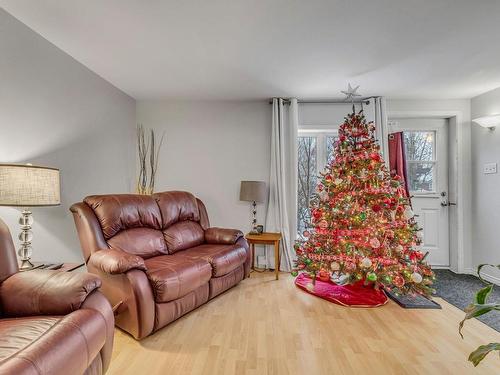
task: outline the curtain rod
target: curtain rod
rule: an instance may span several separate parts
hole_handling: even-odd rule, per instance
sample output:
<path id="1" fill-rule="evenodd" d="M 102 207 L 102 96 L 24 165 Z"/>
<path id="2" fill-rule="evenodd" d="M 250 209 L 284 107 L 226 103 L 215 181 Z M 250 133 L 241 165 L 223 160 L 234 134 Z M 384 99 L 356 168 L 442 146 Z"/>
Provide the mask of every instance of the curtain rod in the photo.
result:
<path id="1" fill-rule="evenodd" d="M 351 101 L 342 100 L 336 99 L 312 100 L 302 99 L 298 99 L 297 101 L 298 103 L 309 104 L 350 104 L 353 102 Z M 362 104 L 360 103 L 367 105 L 369 104 L 369 99 L 374 98 L 376 97 L 370 97 L 368 98 L 358 99 L 353 101 L 355 105 L 356 104 Z M 290 99 L 283 99 L 284 104 L 290 104 Z M 268 104 L 272 104 L 272 100 L 270 100 Z"/>

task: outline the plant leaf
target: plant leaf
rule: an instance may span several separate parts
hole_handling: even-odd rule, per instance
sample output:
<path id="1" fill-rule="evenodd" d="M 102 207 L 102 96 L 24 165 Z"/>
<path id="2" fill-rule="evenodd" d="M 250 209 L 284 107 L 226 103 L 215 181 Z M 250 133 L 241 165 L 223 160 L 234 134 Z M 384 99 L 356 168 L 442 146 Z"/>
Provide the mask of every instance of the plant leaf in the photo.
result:
<path id="1" fill-rule="evenodd" d="M 474 364 L 474 366 L 476 366 L 484 359 L 486 355 L 495 350 L 500 351 L 500 343 L 489 343 L 491 344 L 483 345 L 479 346 L 478 348 L 469 355 L 468 360 Z"/>
<path id="2" fill-rule="evenodd" d="M 489 304 L 472 304 L 468 305 L 465 309 L 466 314 L 463 320 L 459 324 L 459 334 L 463 339 L 462 329 L 464 324 L 467 319 L 475 318 L 494 310 L 500 311 L 500 304 L 491 303 Z"/>
<path id="3" fill-rule="evenodd" d="M 487 301 L 487 299 L 491 293 L 493 289 L 493 284 L 491 284 L 481 289 L 476 293 L 474 301 L 475 304 L 485 304 Z"/>
<path id="4" fill-rule="evenodd" d="M 490 264 L 480 264 L 477 269 L 477 273 L 480 280 L 487 284 L 491 284 L 490 283 L 483 279 L 481 275 L 481 271 L 483 267 L 487 266 L 500 269 L 500 264 L 495 266 L 496 265 Z"/>

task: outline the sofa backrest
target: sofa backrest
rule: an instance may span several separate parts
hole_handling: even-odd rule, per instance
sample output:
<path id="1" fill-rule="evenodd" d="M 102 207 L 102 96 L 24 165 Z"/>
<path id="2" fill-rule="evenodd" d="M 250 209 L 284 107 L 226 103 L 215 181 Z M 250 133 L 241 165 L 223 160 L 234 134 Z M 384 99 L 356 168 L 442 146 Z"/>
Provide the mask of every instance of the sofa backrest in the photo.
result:
<path id="1" fill-rule="evenodd" d="M 152 198 L 156 200 L 162 216 L 162 229 L 169 253 L 171 254 L 184 249 L 198 245 L 204 242 L 204 231 L 200 223 L 201 216 L 197 200 L 191 193 L 179 191 L 172 191 L 152 194 Z"/>
<path id="2" fill-rule="evenodd" d="M 93 211 L 100 224 L 104 238 L 110 247 L 119 249 L 146 258 L 163 254 L 167 254 L 167 247 L 161 231 L 161 214 L 155 200 L 151 196 L 131 194 L 118 194 L 114 195 L 96 195 L 87 197 L 83 200 Z"/>
<path id="3" fill-rule="evenodd" d="M 103 235 L 109 247 L 116 248 L 146 258 L 166 254 L 172 254 L 180 250 L 204 243 L 204 230 L 208 224 L 208 219 L 203 204 L 188 192 L 172 191 L 148 195 L 126 194 L 104 195 L 96 195 L 87 197 L 83 200 L 93 211 L 101 227 Z"/>

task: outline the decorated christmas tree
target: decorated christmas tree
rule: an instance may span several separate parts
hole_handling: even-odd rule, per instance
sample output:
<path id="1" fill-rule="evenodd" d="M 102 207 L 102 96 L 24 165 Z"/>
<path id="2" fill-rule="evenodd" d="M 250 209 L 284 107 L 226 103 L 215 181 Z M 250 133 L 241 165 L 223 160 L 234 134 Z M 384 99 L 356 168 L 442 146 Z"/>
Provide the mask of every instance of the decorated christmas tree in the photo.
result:
<path id="1" fill-rule="evenodd" d="M 380 147 L 374 138 L 375 124 L 367 122 L 362 112 L 357 113 L 353 111 L 339 128 L 339 138 L 335 146 L 334 157 L 332 161 L 320 175 L 315 195 L 311 201 L 311 228 L 303 233 L 304 239 L 294 244 L 297 255 L 297 268 L 293 273 L 302 272 L 309 280 L 308 289 L 313 290 L 316 281 L 342 280 L 342 284 L 370 286 L 375 290 L 392 290 L 401 294 L 416 293 L 427 296 L 432 293 L 433 272 L 425 261 L 425 255 L 417 249 L 421 241 L 421 232 L 416 222 L 410 203 L 400 179 L 391 177 L 380 153 Z"/>

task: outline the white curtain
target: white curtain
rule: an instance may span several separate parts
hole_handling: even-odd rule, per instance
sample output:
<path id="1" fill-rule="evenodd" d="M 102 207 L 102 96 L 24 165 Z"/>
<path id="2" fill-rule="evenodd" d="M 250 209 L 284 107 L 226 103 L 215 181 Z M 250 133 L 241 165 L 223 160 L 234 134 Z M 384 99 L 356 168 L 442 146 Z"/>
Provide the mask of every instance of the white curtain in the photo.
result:
<path id="1" fill-rule="evenodd" d="M 389 166 L 388 149 L 388 126 L 387 122 L 386 101 L 384 97 L 376 97 L 370 99 L 370 104 L 374 103 L 374 119 L 376 130 L 376 138 L 379 142 L 381 148 L 381 152 L 387 166 Z"/>
<path id="2" fill-rule="evenodd" d="M 284 271 L 290 271 L 296 256 L 293 246 L 296 238 L 296 225 L 297 199 L 296 195 L 297 185 L 297 143 L 298 121 L 298 106 L 297 99 L 291 99 L 289 104 L 285 104 L 283 99 L 274 98 L 272 105 L 272 125 L 269 203 L 266 219 L 266 232 L 279 232 L 283 235 L 280 247 L 280 269 Z M 266 251 L 267 267 L 275 268 L 274 262 L 273 249 L 267 246 Z"/>

